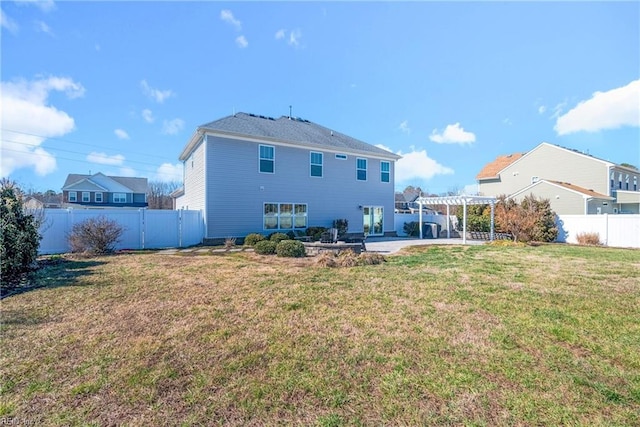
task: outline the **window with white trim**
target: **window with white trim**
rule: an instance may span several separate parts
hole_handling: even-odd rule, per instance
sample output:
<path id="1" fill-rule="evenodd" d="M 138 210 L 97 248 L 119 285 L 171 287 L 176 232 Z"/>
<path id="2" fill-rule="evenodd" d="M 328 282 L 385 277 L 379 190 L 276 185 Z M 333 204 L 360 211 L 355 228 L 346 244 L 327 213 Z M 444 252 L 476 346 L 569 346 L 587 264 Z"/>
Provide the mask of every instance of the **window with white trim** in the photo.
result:
<path id="1" fill-rule="evenodd" d="M 343 154 L 337 153 L 339 154 L 335 154 L 335 158 L 341 160 L 345 160 L 349 157 L 345 154 Z"/>
<path id="2" fill-rule="evenodd" d="M 90 202 L 90 192 L 82 192 L 82 201 L 83 203 L 87 203 Z"/>
<path id="3" fill-rule="evenodd" d="M 380 164 L 380 178 L 381 182 L 388 183 L 390 182 L 390 162 L 386 161 L 381 161 Z"/>
<path id="4" fill-rule="evenodd" d="M 96 192 L 95 195 L 95 202 L 98 203 L 102 203 L 103 201 L 103 193 L 101 192 Z"/>
<path id="5" fill-rule="evenodd" d="M 126 203 L 126 194 L 124 193 L 114 193 L 113 198 L 114 203 Z"/>
<path id="6" fill-rule="evenodd" d="M 310 177 L 323 177 L 323 153 L 317 152 L 310 152 Z"/>
<path id="7" fill-rule="evenodd" d="M 70 191 L 68 194 L 68 201 L 71 202 L 77 202 L 77 192 L 74 191 Z"/>
<path id="8" fill-rule="evenodd" d="M 275 147 L 267 145 L 259 145 L 259 173 L 275 173 Z"/>
<path id="9" fill-rule="evenodd" d="M 367 159 L 362 158 L 358 158 L 357 157 L 356 162 L 357 180 L 366 181 L 367 179 Z"/>
<path id="10" fill-rule="evenodd" d="M 633 181 L 633 191 L 637 191 L 638 186 L 637 185 L 637 178 L 638 177 L 634 176 Z"/>
<path id="11" fill-rule="evenodd" d="M 264 203 L 263 216 L 263 226 L 265 230 L 282 230 L 303 229 L 307 227 L 307 204 L 283 203 Z"/>

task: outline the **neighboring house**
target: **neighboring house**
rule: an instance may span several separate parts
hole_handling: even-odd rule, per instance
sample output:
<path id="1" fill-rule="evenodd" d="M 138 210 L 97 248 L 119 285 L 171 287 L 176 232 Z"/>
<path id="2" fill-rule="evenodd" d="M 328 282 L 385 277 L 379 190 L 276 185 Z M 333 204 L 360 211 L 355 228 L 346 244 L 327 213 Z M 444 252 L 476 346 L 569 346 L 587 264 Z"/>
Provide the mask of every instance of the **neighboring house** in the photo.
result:
<path id="1" fill-rule="evenodd" d="M 274 232 L 302 231 L 311 226 L 330 227 L 335 219 L 348 219 L 348 233 L 365 233 L 369 235 L 394 234 L 394 176 L 395 162 L 400 156 L 303 119 L 284 116 L 277 119 L 245 113 L 238 113 L 198 127 L 179 157 L 184 167 L 184 186 L 173 194 L 176 198 L 176 209 L 202 210 L 206 226 L 206 238 L 243 237 L 252 232 L 267 234 Z"/>
<path id="2" fill-rule="evenodd" d="M 148 184 L 146 178 L 130 177 L 107 176 L 101 173 L 91 175 L 69 174 L 62 189 L 64 207 L 74 207 L 97 208 L 123 207 L 142 208 L 147 207 L 147 192 Z"/>
<path id="3" fill-rule="evenodd" d="M 477 176 L 479 194 L 496 197 L 500 195 L 506 195 L 519 200 L 530 194 L 550 200 L 551 208 L 558 214 L 640 213 L 640 171 L 631 167 L 623 166 L 573 150 L 544 142 L 527 153 L 518 153 L 499 157 L 484 167 Z"/>

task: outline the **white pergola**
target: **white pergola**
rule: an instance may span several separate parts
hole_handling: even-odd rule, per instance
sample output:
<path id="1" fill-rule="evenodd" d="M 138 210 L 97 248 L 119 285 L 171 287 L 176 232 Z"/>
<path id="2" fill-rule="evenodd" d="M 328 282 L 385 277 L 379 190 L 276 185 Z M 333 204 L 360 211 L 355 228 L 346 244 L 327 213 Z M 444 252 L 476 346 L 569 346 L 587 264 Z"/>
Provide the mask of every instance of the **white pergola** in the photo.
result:
<path id="1" fill-rule="evenodd" d="M 493 197 L 460 195 L 458 196 L 428 197 L 420 197 L 414 201 L 419 204 L 419 228 L 420 238 L 423 239 L 423 232 L 422 228 L 423 224 L 422 218 L 423 212 L 422 205 L 446 205 L 448 218 L 450 214 L 450 206 L 463 206 L 463 227 L 462 234 L 463 244 L 466 244 L 467 205 L 483 205 L 488 204 L 491 208 L 490 235 L 490 240 L 494 241 L 494 218 L 495 206 L 497 199 Z M 447 238 L 450 238 L 450 221 L 447 219 Z"/>

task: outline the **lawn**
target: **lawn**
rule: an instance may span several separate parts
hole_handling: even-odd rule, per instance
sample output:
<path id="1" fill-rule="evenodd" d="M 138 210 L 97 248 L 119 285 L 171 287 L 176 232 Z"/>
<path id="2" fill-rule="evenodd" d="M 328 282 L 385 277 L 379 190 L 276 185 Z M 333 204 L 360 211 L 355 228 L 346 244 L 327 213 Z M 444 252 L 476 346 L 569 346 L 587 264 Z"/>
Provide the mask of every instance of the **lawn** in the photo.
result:
<path id="1" fill-rule="evenodd" d="M 326 268 L 314 265 L 313 259 L 286 259 L 243 252 L 196 256 L 135 253 L 89 259 L 54 258 L 34 279 L 42 287 L 2 300 L 2 332 L 0 420 L 41 425 L 260 425 L 289 424 L 328 426 L 353 425 L 463 425 L 492 426 L 587 425 L 640 426 L 640 250 L 554 245 L 520 247 L 486 246 L 423 246 L 389 256 L 384 264 L 346 268 Z"/>

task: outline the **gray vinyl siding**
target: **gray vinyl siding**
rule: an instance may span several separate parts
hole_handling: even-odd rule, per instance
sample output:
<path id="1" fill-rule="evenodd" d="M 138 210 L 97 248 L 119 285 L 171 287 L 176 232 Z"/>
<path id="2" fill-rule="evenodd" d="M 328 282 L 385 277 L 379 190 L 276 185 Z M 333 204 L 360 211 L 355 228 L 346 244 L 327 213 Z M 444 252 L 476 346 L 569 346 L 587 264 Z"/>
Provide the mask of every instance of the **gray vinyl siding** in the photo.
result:
<path id="1" fill-rule="evenodd" d="M 536 176 L 542 179 L 566 182 L 609 196 L 609 165 L 604 161 L 597 159 L 559 147 L 548 144 L 541 144 L 521 158 L 501 171 L 499 181 L 480 182 L 480 191 L 486 196 L 497 196 L 501 194 L 510 195 L 532 184 L 532 177 Z"/>
<path id="2" fill-rule="evenodd" d="M 348 154 L 347 160 L 336 159 L 333 151 L 312 150 L 266 143 L 275 147 L 275 174 L 259 173 L 259 143 L 208 136 L 207 149 L 207 234 L 208 238 L 242 237 L 251 232 L 267 234 L 275 230 L 263 230 L 263 203 L 299 203 L 307 205 L 307 225 L 329 227 L 334 219 L 344 218 L 349 220 L 349 232 L 363 232 L 363 213 L 358 206 L 380 206 L 384 208 L 384 231 L 392 231 L 394 227 L 394 162 L 390 161 L 390 183 L 380 182 L 380 159 Z M 310 176 L 310 151 L 323 152 L 323 174 L 322 178 Z M 357 181 L 356 176 L 356 157 L 367 158 L 367 181 Z"/>
<path id="3" fill-rule="evenodd" d="M 560 187 L 543 182 L 531 188 L 528 192 L 519 193 L 515 199 L 520 202 L 527 196 L 531 194 L 539 198 L 548 199 L 552 210 L 559 215 L 568 215 L 573 214 L 578 215 L 582 215 L 586 214 L 585 209 L 585 199 L 582 194 Z"/>
<path id="4" fill-rule="evenodd" d="M 176 208 L 180 209 L 182 208 L 192 210 L 205 210 L 205 185 L 206 181 L 205 170 L 205 145 L 202 140 L 188 158 L 184 162 L 183 166 L 184 170 L 184 195 L 180 197 L 176 200 Z"/>

